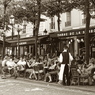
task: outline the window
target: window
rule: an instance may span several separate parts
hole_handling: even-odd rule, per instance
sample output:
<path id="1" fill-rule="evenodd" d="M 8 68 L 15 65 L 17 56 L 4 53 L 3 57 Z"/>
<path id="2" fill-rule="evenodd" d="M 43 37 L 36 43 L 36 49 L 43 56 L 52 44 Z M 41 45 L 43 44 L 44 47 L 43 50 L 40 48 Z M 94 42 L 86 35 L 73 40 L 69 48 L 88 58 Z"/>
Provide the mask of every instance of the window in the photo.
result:
<path id="1" fill-rule="evenodd" d="M 53 16 L 51 19 L 51 26 L 50 24 L 51 29 L 55 29 L 55 22 Z"/>
<path id="2" fill-rule="evenodd" d="M 68 27 L 66 26 L 71 26 L 71 12 L 66 12 L 66 19 L 65 26 Z"/>
<path id="3" fill-rule="evenodd" d="M 23 33 L 26 33 L 26 25 L 24 25 L 23 28 Z"/>
<path id="4" fill-rule="evenodd" d="M 86 15 L 84 14 L 82 14 L 82 24 L 85 24 L 86 22 Z"/>
<path id="5" fill-rule="evenodd" d="M 66 15 L 67 19 L 66 17 L 66 21 L 71 21 L 71 12 L 67 12 Z"/>

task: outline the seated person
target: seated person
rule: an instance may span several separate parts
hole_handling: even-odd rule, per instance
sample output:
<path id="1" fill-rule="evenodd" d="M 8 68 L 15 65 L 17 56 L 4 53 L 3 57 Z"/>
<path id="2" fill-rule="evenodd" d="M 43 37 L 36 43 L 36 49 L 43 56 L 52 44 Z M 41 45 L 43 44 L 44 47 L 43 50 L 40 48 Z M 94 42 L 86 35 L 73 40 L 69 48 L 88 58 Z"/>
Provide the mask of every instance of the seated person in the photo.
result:
<path id="1" fill-rule="evenodd" d="M 14 61 L 17 65 L 18 60 L 14 55 Z"/>
<path id="2" fill-rule="evenodd" d="M 25 71 L 26 64 L 25 57 L 24 60 L 21 56 L 20 59 L 17 63 L 17 70 L 20 71 Z"/>
<path id="3" fill-rule="evenodd" d="M 16 69 L 16 65 L 11 56 L 8 61 L 7 59 L 6 66 L 6 68 L 7 72 L 11 74 L 11 76 L 14 75 L 16 76 L 17 75 L 16 71 L 15 67 Z M 3 70 L 4 72 L 4 69 Z"/>
<path id="4" fill-rule="evenodd" d="M 9 70 L 10 70 L 15 67 L 16 67 L 16 65 L 12 58 L 10 56 L 10 58 L 6 63 L 7 66 Z"/>
<path id="5" fill-rule="evenodd" d="M 15 62 L 14 62 L 12 57 L 10 57 L 9 61 L 6 62 L 6 64 L 8 68 L 9 72 L 11 75 L 15 75 L 15 77 L 17 77 L 16 74 L 17 76 L 16 66 L 17 66 Z"/>
<path id="6" fill-rule="evenodd" d="M 94 67 L 91 71 L 91 76 L 95 83 L 95 69 Z"/>
<path id="7" fill-rule="evenodd" d="M 91 74 L 91 71 L 94 67 L 95 69 L 95 61 L 94 63 L 95 59 L 94 60 L 93 58 L 89 60 L 89 64 L 85 66 L 83 65 L 80 67 L 79 67 L 77 71 L 78 71 L 80 75 L 82 75 L 87 76 Z"/>
<path id="8" fill-rule="evenodd" d="M 34 69 L 32 69 L 29 76 L 29 79 L 31 79 L 33 75 L 34 75 L 34 76 L 37 81 L 37 77 L 35 73 Z M 36 63 L 36 61 L 34 57 L 32 61 L 30 61 L 31 63 L 31 67 L 33 67 L 38 64 L 34 64 Z"/>
<path id="9" fill-rule="evenodd" d="M 33 58 L 29 59 L 27 59 L 26 62 L 26 69 L 25 73 L 27 73 L 31 74 L 31 73 L 33 70 L 33 63 L 32 65 L 33 61 Z M 31 76 L 29 75 L 30 80 L 31 78 Z"/>
<path id="10" fill-rule="evenodd" d="M 6 73 L 8 73 L 8 68 L 6 64 L 6 63 L 8 60 L 8 56 L 5 56 L 2 62 L 2 72 L 3 74 L 2 79 L 5 79 L 6 77 Z"/>
<path id="11" fill-rule="evenodd" d="M 71 62 L 70 68 L 76 68 L 78 64 L 77 63 L 76 59 L 74 58 Z"/>
<path id="12" fill-rule="evenodd" d="M 36 63 L 35 58 L 32 64 L 33 68 L 33 70 L 32 70 L 30 75 L 29 78 L 31 79 L 34 74 L 34 78 L 37 80 L 38 79 L 42 79 L 42 73 L 44 73 L 43 66 L 43 61 L 42 63 L 41 59 L 38 58 Z"/>
<path id="13" fill-rule="evenodd" d="M 43 63 L 44 69 L 44 73 L 45 75 L 48 71 L 48 66 L 47 62 L 48 64 L 47 60 L 44 60 Z"/>
<path id="14" fill-rule="evenodd" d="M 59 64 L 55 59 L 54 64 L 52 64 L 49 68 L 49 72 L 47 72 L 45 76 L 45 80 L 43 81 L 47 81 L 47 78 L 49 78 L 49 82 L 52 82 L 52 75 L 57 75 L 57 77 L 59 72 L 60 66 L 59 68 Z"/>

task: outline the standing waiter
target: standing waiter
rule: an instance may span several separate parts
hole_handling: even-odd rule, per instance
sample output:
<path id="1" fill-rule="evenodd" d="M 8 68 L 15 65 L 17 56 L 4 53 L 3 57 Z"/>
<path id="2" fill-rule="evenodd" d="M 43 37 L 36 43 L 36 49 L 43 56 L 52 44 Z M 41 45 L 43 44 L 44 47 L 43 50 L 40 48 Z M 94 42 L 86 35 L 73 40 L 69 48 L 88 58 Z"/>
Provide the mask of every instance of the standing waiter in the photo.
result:
<path id="1" fill-rule="evenodd" d="M 73 59 L 73 57 L 72 57 L 70 52 L 69 54 L 68 47 L 67 46 L 64 46 L 64 50 L 63 51 L 60 55 L 59 57 L 59 61 L 61 64 L 59 75 L 59 83 L 63 83 L 63 85 L 70 85 L 70 76 L 69 78 L 70 74 L 69 75 L 70 71 L 70 64 Z"/>

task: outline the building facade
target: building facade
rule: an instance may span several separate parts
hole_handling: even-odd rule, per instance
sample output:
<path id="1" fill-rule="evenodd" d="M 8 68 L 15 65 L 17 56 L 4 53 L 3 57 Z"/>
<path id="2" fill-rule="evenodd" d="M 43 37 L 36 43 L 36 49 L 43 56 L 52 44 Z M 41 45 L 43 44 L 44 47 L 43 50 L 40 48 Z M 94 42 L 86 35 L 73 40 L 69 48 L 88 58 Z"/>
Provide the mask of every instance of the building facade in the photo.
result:
<path id="1" fill-rule="evenodd" d="M 32 23 L 29 22 L 28 21 L 26 26 L 23 25 L 23 22 L 20 26 L 21 29 L 19 33 L 20 37 L 19 41 L 20 51 L 20 55 L 27 55 L 29 53 L 33 53 L 31 54 L 35 55 L 35 36 L 33 34 L 33 29 L 34 27 Z M 44 19 L 44 20 L 40 22 L 40 24 L 38 36 L 38 54 L 41 55 L 42 55 L 42 53 L 41 49 L 45 49 L 43 50 L 46 51 L 46 46 L 48 45 L 44 42 L 42 42 L 42 38 L 43 39 L 47 38 L 50 32 L 50 19 L 47 17 L 43 15 L 41 15 L 41 18 Z M 10 43 L 12 44 L 8 47 L 6 47 L 6 53 L 10 55 L 13 51 L 13 54 L 17 56 L 18 54 L 18 30 L 17 32 L 18 25 L 14 25 L 13 28 L 13 32 L 12 30 L 12 26 L 10 26 L 11 30 L 6 32 L 6 41 L 8 41 Z M 13 34 L 13 39 L 12 36 L 12 31 L 14 35 Z"/>
<path id="2" fill-rule="evenodd" d="M 51 18 L 47 17 L 43 15 L 40 17 L 46 19 L 42 22 L 40 22 L 40 25 L 38 39 L 38 54 L 41 55 L 48 53 L 54 54 L 52 53 L 58 52 L 58 53 L 62 52 L 65 43 L 66 44 L 67 44 L 69 48 L 69 49 L 73 56 L 77 56 L 75 55 L 77 54 L 81 55 L 84 51 L 85 53 L 85 46 L 84 42 L 85 26 L 86 24 L 85 19 L 85 15 L 81 12 L 83 11 L 73 9 L 71 12 L 62 13 L 60 16 L 61 17 L 60 20 L 61 20 L 60 25 L 60 31 L 58 31 L 57 18 L 56 16 L 55 16 Z M 33 37 L 33 25 L 31 23 L 27 23 L 27 24 L 26 28 L 23 28 L 20 32 L 20 44 L 19 42 L 20 48 L 20 54 L 24 54 L 33 53 L 31 54 L 35 55 L 35 37 Z M 17 45 L 18 44 L 17 39 L 18 41 L 17 32 L 17 28 L 15 28 L 16 24 L 14 27 L 14 36 L 12 40 L 11 38 L 12 30 L 6 32 L 7 37 L 6 40 L 12 45 L 9 47 L 7 47 L 6 52 L 7 53 L 11 54 L 12 52 L 12 47 L 14 47 L 14 51 L 13 49 L 14 55 L 17 55 L 18 50 Z M 93 43 L 95 32 L 95 20 L 93 19 L 91 19 L 89 32 L 90 36 L 90 42 L 91 40 L 90 49 L 90 53 L 91 57 L 93 55 L 95 51 L 94 46 L 94 41 Z M 43 31 L 46 30 L 46 32 Z M 22 25 L 23 27 L 23 24 Z"/>
<path id="3" fill-rule="evenodd" d="M 61 20 L 60 26 L 60 30 L 59 32 L 58 30 L 57 23 L 57 19 L 56 15 L 52 20 L 54 21 L 51 21 L 55 24 L 54 25 L 52 30 L 56 31 L 52 33 L 50 33 L 50 35 L 53 39 L 55 38 L 59 38 L 60 40 L 60 42 L 58 44 L 59 51 L 61 52 L 64 46 L 64 44 L 67 44 L 69 48 L 69 49 L 73 56 L 76 56 L 76 54 L 82 55 L 80 54 L 85 53 L 85 45 L 84 41 L 85 41 L 84 37 L 85 31 L 85 24 L 86 26 L 85 16 L 82 12 L 82 11 L 74 9 L 70 12 L 68 12 L 61 14 L 61 16 L 60 20 Z M 91 57 L 93 55 L 94 49 L 92 51 L 92 38 L 94 38 L 95 32 L 95 20 L 93 19 L 91 19 L 90 24 L 89 34 L 90 36 L 90 53 Z M 58 32 L 56 32 L 57 30 Z"/>

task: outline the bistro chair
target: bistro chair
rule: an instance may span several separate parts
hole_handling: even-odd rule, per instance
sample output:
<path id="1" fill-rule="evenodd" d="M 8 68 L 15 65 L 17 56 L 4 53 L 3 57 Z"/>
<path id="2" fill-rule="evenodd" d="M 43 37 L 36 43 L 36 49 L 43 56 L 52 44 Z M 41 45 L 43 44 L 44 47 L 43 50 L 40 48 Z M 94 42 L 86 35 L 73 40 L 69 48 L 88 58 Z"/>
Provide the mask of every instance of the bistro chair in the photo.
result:
<path id="1" fill-rule="evenodd" d="M 44 68 L 43 64 L 38 64 L 38 78 L 40 79 L 44 79 Z"/>
<path id="2" fill-rule="evenodd" d="M 77 73 L 77 68 L 75 67 L 76 68 L 71 68 L 71 85 L 72 85 L 78 84 L 79 86 L 79 81 L 80 79 L 78 71 Z"/>

